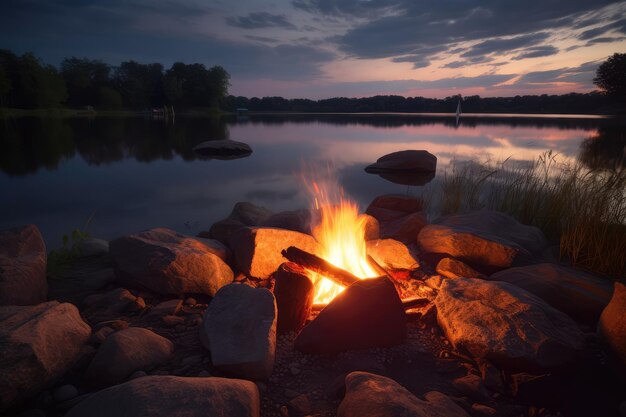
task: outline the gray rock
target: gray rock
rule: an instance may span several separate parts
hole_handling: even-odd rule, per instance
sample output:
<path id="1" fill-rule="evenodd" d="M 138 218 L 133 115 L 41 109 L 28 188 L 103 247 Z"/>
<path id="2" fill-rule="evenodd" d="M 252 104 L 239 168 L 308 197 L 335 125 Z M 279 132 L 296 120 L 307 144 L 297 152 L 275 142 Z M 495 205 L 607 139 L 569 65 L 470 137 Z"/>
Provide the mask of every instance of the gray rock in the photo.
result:
<path id="1" fill-rule="evenodd" d="M 337 416 L 344 417 L 470 417 L 467 413 L 446 395 L 436 391 L 429 392 L 424 395 L 425 400 L 419 399 L 406 389 L 393 380 L 382 376 L 363 372 L 354 372 L 347 375 L 345 380 L 346 386 L 346 394 L 338 409 Z"/>
<path id="2" fill-rule="evenodd" d="M 547 245 L 546 239 L 538 228 L 521 224 L 511 217 L 503 213 L 492 211 L 483 210 L 464 214 L 448 216 L 438 220 L 436 224 L 427 225 L 419 233 L 417 239 L 423 250 L 433 253 L 445 253 L 457 258 L 480 265 L 487 265 L 506 268 L 511 266 L 516 261 L 527 261 L 535 254 L 541 253 Z"/>
<path id="3" fill-rule="evenodd" d="M 281 253 L 282 250 L 291 246 L 295 246 L 308 252 L 316 254 L 320 252 L 320 246 L 312 236 L 294 231 L 272 228 L 255 227 L 240 230 L 232 245 L 236 267 L 242 272 L 249 276 L 264 279 L 269 278 L 285 260 Z"/>
<path id="4" fill-rule="evenodd" d="M 66 373 L 81 356 L 81 352 L 90 337 L 91 329 L 81 318 L 76 306 L 66 303 L 60 304 L 54 301 L 32 306 L 0 306 L 0 380 L 0 413 L 35 395 L 48 387 Z"/>
<path id="5" fill-rule="evenodd" d="M 45 244 L 38 228 L 34 225 L 28 225 L 0 231 L 0 305 L 32 305 L 46 301 L 48 291 L 46 275 L 47 256 Z"/>
<path id="6" fill-rule="evenodd" d="M 171 341 L 149 330 L 135 327 L 118 331 L 107 337 L 91 362 L 84 376 L 96 386 L 108 386 L 124 380 L 130 376 L 133 372 L 141 370 L 149 370 L 168 360 L 172 356 L 174 348 Z"/>
<path id="7" fill-rule="evenodd" d="M 204 238 L 209 238 L 214 239 L 230 247 L 231 247 L 233 243 L 231 239 L 235 234 L 238 230 L 248 227 L 241 222 L 236 220 L 224 219 L 213 224 L 210 228 L 208 232 L 202 232 L 198 234 L 199 237 Z"/>
<path id="8" fill-rule="evenodd" d="M 81 256 L 100 256 L 105 255 L 109 253 L 109 245 L 108 241 L 102 239 L 94 238 L 86 238 L 84 239 L 80 239 L 77 243 L 77 247 L 79 252 Z"/>
<path id="9" fill-rule="evenodd" d="M 84 311 L 87 316 L 97 316 L 98 321 L 114 319 L 123 314 L 139 310 L 141 306 L 141 302 L 138 303 L 138 297 L 135 296 L 126 289 L 122 288 L 117 288 L 101 294 L 93 294 L 84 299 Z"/>
<path id="10" fill-rule="evenodd" d="M 378 218 L 377 214 L 381 214 L 382 220 L 387 220 L 385 214 L 394 218 L 401 217 L 408 214 L 420 212 L 424 210 L 424 203 L 422 199 L 410 196 L 398 194 L 389 194 L 376 197 L 367 208 L 366 213 Z M 377 209 L 387 210 L 387 212 L 379 212 Z"/>
<path id="11" fill-rule="evenodd" d="M 180 234 L 166 228 L 157 228 L 116 239 L 110 243 L 110 253 L 115 263 L 118 279 L 126 285 L 133 285 L 140 286 L 161 294 L 180 295 L 186 293 L 199 293 L 213 296 L 219 288 L 233 281 L 233 272 L 230 268 L 220 257 L 221 252 L 216 250 L 213 246 L 206 244 L 203 240 Z"/>
<path id="12" fill-rule="evenodd" d="M 246 226 L 259 226 L 271 216 L 273 215 L 273 212 L 268 209 L 249 202 L 237 202 L 234 206 L 228 217 L 228 219 L 240 222 Z"/>
<path id="13" fill-rule="evenodd" d="M 82 401 L 68 412 L 64 417 L 169 417 L 174 416 L 197 417 L 260 417 L 260 397 L 256 385 L 249 381 L 213 377 L 207 378 L 164 376 L 147 376 L 99 391 Z"/>
<path id="14" fill-rule="evenodd" d="M 592 275 L 583 271 L 548 263 L 539 264 L 507 269 L 491 275 L 489 280 L 507 282 L 524 289 L 538 296 L 555 308 L 567 314 L 575 320 L 595 326 L 603 310 L 610 301 L 613 289 L 610 281 Z"/>
<path id="15" fill-rule="evenodd" d="M 517 371 L 533 371 L 548 370 L 563 367 L 578 358 L 584 347 L 584 336 L 574 321 L 563 313 L 555 309 L 538 297 L 514 285 L 502 282 L 493 282 L 469 278 L 445 279 L 434 302 L 437 308 L 437 318 L 440 326 L 449 340 L 456 349 L 468 353 L 477 359 L 488 360 L 500 368 Z"/>
<path id="16" fill-rule="evenodd" d="M 300 232 L 300 233 L 311 234 L 313 223 L 313 215 L 311 210 L 305 209 L 300 209 L 300 210 L 280 212 L 272 215 L 259 224 L 259 226 L 266 227 L 278 228 Z"/>
<path id="17" fill-rule="evenodd" d="M 253 288 L 243 284 L 231 284 L 220 289 L 211 302 L 205 313 L 202 326 L 200 330 L 200 336 L 203 344 L 211 353 L 212 362 L 215 367 L 231 375 L 248 379 L 264 379 L 270 377 L 274 365 L 276 344 L 277 309 L 273 294 L 269 290 L 261 288 Z"/>

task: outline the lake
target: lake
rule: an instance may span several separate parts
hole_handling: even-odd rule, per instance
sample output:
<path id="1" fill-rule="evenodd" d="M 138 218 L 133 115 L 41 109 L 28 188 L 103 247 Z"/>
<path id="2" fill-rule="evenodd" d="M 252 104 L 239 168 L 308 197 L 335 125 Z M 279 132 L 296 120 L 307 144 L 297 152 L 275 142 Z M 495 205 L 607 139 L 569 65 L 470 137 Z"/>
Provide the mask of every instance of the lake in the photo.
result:
<path id="1" fill-rule="evenodd" d="M 128 233 L 159 226 L 168 227 L 187 234 L 195 234 L 228 215 L 236 201 L 249 201 L 277 211 L 307 207 L 309 203 L 301 177 L 304 168 L 323 171 L 331 164 L 345 190 L 364 209 L 375 196 L 386 193 L 433 193 L 437 186 L 437 178 L 424 188 L 393 183 L 364 172 L 364 167 L 384 154 L 405 149 L 424 149 L 438 156 L 438 177 L 455 164 L 470 160 L 502 160 L 509 158 L 515 162 L 533 161 L 546 150 L 553 150 L 564 160 L 580 159 L 591 166 L 613 163 L 612 137 L 624 137 L 625 125 L 618 119 L 584 116 L 464 115 L 458 127 L 452 115 L 370 114 L 281 115 L 218 118 L 178 116 L 174 123 L 148 117 L 19 118 L 2 120 L 0 143 L 0 229 L 32 222 L 40 227 L 49 248 L 59 247 L 63 235 L 75 228 L 86 229 L 93 236 L 109 239 Z M 191 149 L 201 141 L 226 138 L 247 143 L 254 149 L 249 157 L 231 160 L 201 159 Z"/>

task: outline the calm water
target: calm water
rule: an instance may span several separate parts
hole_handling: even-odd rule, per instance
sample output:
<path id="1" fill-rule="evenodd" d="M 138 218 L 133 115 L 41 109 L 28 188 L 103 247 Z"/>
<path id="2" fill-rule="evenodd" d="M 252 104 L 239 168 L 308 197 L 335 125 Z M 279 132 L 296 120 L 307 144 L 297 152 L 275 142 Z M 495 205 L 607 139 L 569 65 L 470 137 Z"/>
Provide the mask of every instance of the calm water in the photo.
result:
<path id="1" fill-rule="evenodd" d="M 613 119 L 579 118 L 478 117 L 464 116 L 458 128 L 451 116 L 382 115 L 353 115 L 253 116 L 244 119 L 178 118 L 174 124 L 147 118 L 98 118 L 54 119 L 23 118 L 1 121 L 0 135 L 0 229 L 33 222 L 40 227 L 50 248 L 59 246 L 62 235 L 89 222 L 87 230 L 92 235 L 109 239 L 131 232 L 158 226 L 169 227 L 184 233 L 194 234 L 227 215 L 235 202 L 247 200 L 277 211 L 306 207 L 308 203 L 299 177 L 303 164 L 325 166 L 332 163 L 344 188 L 363 208 L 376 196 L 387 192 L 421 194 L 421 188 L 395 184 L 363 171 L 364 167 L 386 153 L 407 149 L 426 149 L 438 157 L 438 176 L 453 162 L 480 159 L 530 161 L 547 150 L 555 150 L 564 159 L 580 158 L 590 166 L 611 165 L 613 156 L 623 151 L 624 123 Z M 231 160 L 199 159 L 192 151 L 193 146 L 205 140 L 226 138 L 246 142 L 253 148 L 252 156 Z M 425 191 L 438 187 L 435 179 Z M 614 137 L 621 137 L 622 143 L 614 146 Z"/>

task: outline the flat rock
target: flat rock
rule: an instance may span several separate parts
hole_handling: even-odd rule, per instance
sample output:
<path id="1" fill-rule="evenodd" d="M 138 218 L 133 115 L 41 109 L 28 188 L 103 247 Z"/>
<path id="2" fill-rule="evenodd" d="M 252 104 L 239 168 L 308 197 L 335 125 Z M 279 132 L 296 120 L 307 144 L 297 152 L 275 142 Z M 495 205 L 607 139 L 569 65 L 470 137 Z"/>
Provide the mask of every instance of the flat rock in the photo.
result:
<path id="1" fill-rule="evenodd" d="M 214 159 L 223 159 L 225 160 L 241 158 L 249 156 L 252 152 L 251 147 L 245 143 L 227 139 L 223 140 L 212 140 L 203 142 L 195 146 L 192 151 L 201 156 Z"/>
<path id="2" fill-rule="evenodd" d="M 81 318 L 77 308 L 73 304 L 52 301 L 32 306 L 0 306 L 0 380 L 0 413 L 38 394 L 65 374 L 81 356 L 81 352 L 90 337 L 91 329 Z"/>
<path id="3" fill-rule="evenodd" d="M 538 264 L 506 269 L 491 275 L 489 280 L 507 282 L 524 289 L 538 296 L 555 308 L 567 314 L 575 320 L 595 326 L 603 310 L 610 301 L 613 289 L 610 281 L 595 276 L 580 270 L 549 263 Z"/>
<path id="4" fill-rule="evenodd" d="M 436 224 L 431 224 L 421 229 L 417 238 L 418 243 L 426 252 L 447 254 L 453 257 L 480 265 L 487 265 L 505 268 L 511 266 L 516 261 L 529 260 L 533 254 L 540 253 L 547 245 L 546 239 L 538 228 L 521 224 L 506 214 L 494 211 L 481 210 L 469 213 L 449 216 L 439 219 Z"/>
<path id="5" fill-rule="evenodd" d="M 326 353 L 375 347 L 385 347 L 399 344 L 404 341 L 406 334 L 406 318 L 403 306 L 394 286 L 386 277 L 361 280 L 351 285 L 333 299 L 319 314 L 314 320 L 304 327 L 295 340 L 295 349 L 307 353 Z"/>
<path id="6" fill-rule="evenodd" d="M 526 371 L 549 370 L 563 367 L 578 358 L 584 347 L 583 334 L 573 320 L 568 316 L 552 307 L 540 298 L 516 286 L 503 282 L 494 282 L 469 278 L 445 279 L 434 302 L 437 308 L 437 320 L 446 336 L 457 350 L 468 353 L 477 359 L 490 361 L 500 368 L 515 371 Z"/>
<path id="7" fill-rule="evenodd" d="M 174 347 L 171 341 L 147 329 L 135 327 L 131 327 L 116 332 L 107 337 L 92 360 L 84 376 L 96 386 L 108 386 L 123 381 L 136 371 L 148 371 L 166 361 L 173 355 Z"/>
<path id="8" fill-rule="evenodd" d="M 441 259 L 436 266 L 436 272 L 444 277 L 453 279 L 460 277 L 475 278 L 486 279 L 487 277 L 483 274 L 475 270 L 463 262 L 453 258 L 446 258 Z"/>
<path id="9" fill-rule="evenodd" d="M 372 256 L 381 266 L 393 269 L 414 269 L 420 267 L 419 263 L 410 253 L 406 245 L 399 241 L 392 239 L 378 239 L 376 240 L 369 240 L 366 242 L 367 252 L 368 255 Z"/>
<path id="10" fill-rule="evenodd" d="M 308 252 L 316 254 L 320 252 L 319 245 L 312 236 L 294 231 L 274 228 L 255 227 L 240 230 L 233 242 L 233 248 L 235 264 L 240 271 L 249 276 L 264 279 L 269 278 L 285 260 L 280 252 L 292 245 Z"/>
<path id="11" fill-rule="evenodd" d="M 257 385 L 250 381 L 211 377 L 207 378 L 167 376 L 146 376 L 99 391 L 79 403 L 67 413 L 64 417 L 169 417 L 173 416 L 196 417 L 260 417 L 260 398 Z"/>
<path id="12" fill-rule="evenodd" d="M 376 163 L 370 165 L 365 168 L 365 172 L 378 174 L 385 173 L 393 173 L 410 171 L 421 172 L 431 172 L 436 170 L 437 161 L 437 157 L 430 153 L 424 150 L 403 150 L 385 155 L 379 158 Z"/>
<path id="13" fill-rule="evenodd" d="M 603 311 L 598 324 L 598 330 L 610 353 L 617 363 L 618 372 L 621 372 L 621 376 L 626 380 L 626 323 L 625 319 L 626 315 L 626 285 L 620 282 L 615 282 L 613 295 L 609 303 Z"/>
<path id="14" fill-rule="evenodd" d="M 213 296 L 219 288 L 233 282 L 233 272 L 230 268 L 220 257 L 221 252 L 200 239 L 180 234 L 166 228 L 156 228 L 116 239 L 110 243 L 110 251 L 116 267 L 118 279 L 126 285 L 140 286 L 161 294 L 181 295 L 187 293 L 199 293 Z"/>
<path id="15" fill-rule="evenodd" d="M 38 228 L 34 225 L 28 225 L 0 231 L 0 305 L 32 305 L 46 301 L 48 291 L 46 275 L 47 257 L 45 244 Z"/>
<path id="16" fill-rule="evenodd" d="M 436 391 L 426 393 L 423 400 L 417 397 L 392 379 L 378 375 L 364 372 L 352 372 L 345 377 L 346 394 L 338 409 L 337 416 L 344 417 L 470 417 L 467 413 L 446 395 Z"/>
<path id="17" fill-rule="evenodd" d="M 243 284 L 230 284 L 219 290 L 205 312 L 202 326 L 200 330 L 200 337 L 203 344 L 211 353 L 212 362 L 215 367 L 230 375 L 250 379 L 264 379 L 270 376 L 274 365 L 276 344 L 277 309 L 274 296 L 269 290 L 262 288 L 253 288 Z"/>

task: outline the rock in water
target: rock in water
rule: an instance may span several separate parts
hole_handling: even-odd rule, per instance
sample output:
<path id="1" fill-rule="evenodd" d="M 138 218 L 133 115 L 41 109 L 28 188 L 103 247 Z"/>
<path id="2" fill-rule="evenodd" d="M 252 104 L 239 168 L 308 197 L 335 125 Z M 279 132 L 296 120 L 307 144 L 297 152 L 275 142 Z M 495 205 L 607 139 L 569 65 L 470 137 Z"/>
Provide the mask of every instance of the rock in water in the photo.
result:
<path id="1" fill-rule="evenodd" d="M 548 263 L 539 264 L 507 269 L 491 275 L 489 280 L 507 282 L 524 289 L 538 296 L 555 308 L 567 314 L 575 320 L 595 326 L 603 310 L 610 301 L 613 288 L 609 281 L 592 275 L 583 271 Z"/>
<path id="2" fill-rule="evenodd" d="M 609 303 L 603 311 L 599 320 L 598 329 L 602 338 L 607 345 L 612 356 L 617 362 L 619 370 L 623 379 L 626 380 L 626 287 L 623 283 L 615 282 L 613 295 Z"/>
<path id="3" fill-rule="evenodd" d="M 406 335 L 406 318 L 403 306 L 393 284 L 385 277 L 360 280 L 353 284 L 332 300 L 320 313 L 317 318 L 307 325 L 295 339 L 295 348 L 306 353 L 325 353 L 367 348 L 392 346 L 403 342 Z"/>
<path id="4" fill-rule="evenodd" d="M 481 265 L 487 265 L 505 268 L 511 266 L 515 260 L 528 260 L 533 253 L 539 253 L 547 246 L 546 239 L 538 228 L 521 224 L 511 217 L 503 213 L 492 211 L 482 210 L 470 213 L 448 216 L 438 220 L 436 224 L 427 225 L 419 233 L 417 239 L 419 244 L 425 251 L 433 253 L 445 253 L 457 258 Z"/>
<path id="5" fill-rule="evenodd" d="M 273 212 L 266 208 L 249 202 L 237 202 L 233 208 L 227 219 L 237 221 L 242 223 L 246 226 L 258 226 L 260 225 L 274 214 Z"/>
<path id="6" fill-rule="evenodd" d="M 82 320 L 76 307 L 68 303 L 59 304 L 56 300 L 33 306 L 0 306 L 0 413 L 37 394 L 64 375 L 80 357 L 81 351 L 91 335 L 91 328 Z"/>
<path id="7" fill-rule="evenodd" d="M 515 371 L 540 371 L 560 368 L 574 361 L 582 352 L 584 345 L 583 334 L 574 321 L 565 314 L 555 309 L 538 297 L 514 285 L 502 282 L 493 282 L 469 278 L 444 279 L 434 302 L 437 308 L 437 318 L 440 326 L 454 347 L 463 352 L 467 352 L 475 358 L 488 360 L 500 368 Z"/>
<path id="8" fill-rule="evenodd" d="M 431 172 L 436 170 L 437 161 L 437 157 L 424 150 L 403 150 L 385 155 L 379 158 L 376 163 L 370 165 L 365 168 L 365 172 L 378 174 L 385 173 L 393 173 L 410 171 L 419 172 Z"/>
<path id="9" fill-rule="evenodd" d="M 220 289 L 211 302 L 204 315 L 200 336 L 203 344 L 211 353 L 212 362 L 215 367 L 233 376 L 249 379 L 264 379 L 270 376 L 274 365 L 276 344 L 277 306 L 273 295 L 269 290 L 262 288 L 253 288 L 243 284 L 230 284 Z"/>
<path id="10" fill-rule="evenodd" d="M 469 415 L 451 399 L 447 396 L 437 391 L 432 391 L 425 394 L 425 400 L 421 400 L 392 379 L 378 375 L 364 372 L 352 372 L 346 376 L 345 382 L 346 386 L 346 394 L 338 409 L 337 416 L 343 417 L 469 417 Z"/>
<path id="11" fill-rule="evenodd" d="M 172 356 L 174 349 L 172 342 L 165 338 L 147 329 L 135 327 L 131 327 L 114 333 L 106 338 L 89 365 L 85 377 L 97 386 L 109 386 L 124 380 L 135 371 L 148 371 L 166 361 Z"/>
<path id="12" fill-rule="evenodd" d="M 314 285 L 304 269 L 295 263 L 287 262 L 281 265 L 274 275 L 275 282 L 274 293 L 276 300 L 278 312 L 278 332 L 283 333 L 291 331 L 298 331 L 303 327 L 311 312 L 314 294 Z"/>
<path id="13" fill-rule="evenodd" d="M 280 252 L 284 249 L 294 246 L 313 254 L 320 253 L 319 245 L 312 236 L 294 231 L 273 228 L 255 227 L 240 230 L 232 240 L 235 263 L 241 272 L 249 276 L 264 279 L 269 278 L 285 260 Z"/>
<path id="14" fill-rule="evenodd" d="M 46 300 L 48 290 L 46 276 L 47 257 L 45 244 L 38 228 L 34 225 L 28 225 L 0 231 L 0 305 L 29 305 L 41 303 Z"/>
<path id="15" fill-rule="evenodd" d="M 146 376 L 99 391 L 79 403 L 67 413 L 64 417 L 170 417 L 174 416 L 197 417 L 260 417 L 260 398 L 257 386 L 252 381 L 211 377 L 207 378 L 167 376 Z"/>
<path id="16" fill-rule="evenodd" d="M 248 144 L 226 139 L 224 140 L 212 140 L 203 142 L 195 146 L 192 150 L 198 155 L 209 158 L 225 160 L 243 158 L 249 156 L 252 152 L 252 150 Z"/>
<path id="17" fill-rule="evenodd" d="M 115 264 L 119 280 L 126 285 L 143 287 L 161 294 L 181 295 L 187 293 L 200 293 L 212 296 L 223 286 L 233 282 L 233 272 L 219 255 L 223 255 L 223 250 L 196 238 L 180 234 L 165 228 L 156 228 L 116 239 L 110 243 L 110 252 Z"/>

